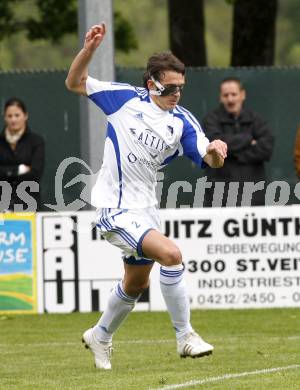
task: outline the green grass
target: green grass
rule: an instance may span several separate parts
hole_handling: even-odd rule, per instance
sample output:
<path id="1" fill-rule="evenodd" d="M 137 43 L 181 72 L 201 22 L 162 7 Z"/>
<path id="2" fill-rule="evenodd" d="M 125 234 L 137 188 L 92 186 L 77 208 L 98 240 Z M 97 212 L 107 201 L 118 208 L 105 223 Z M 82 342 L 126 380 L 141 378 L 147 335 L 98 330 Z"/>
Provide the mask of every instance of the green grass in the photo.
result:
<path id="1" fill-rule="evenodd" d="M 113 370 L 109 372 L 94 369 L 92 355 L 84 349 L 80 341 L 82 332 L 97 321 L 98 313 L 79 314 L 0 316 L 0 389 L 29 389 L 122 390 L 160 389 L 168 385 L 219 377 L 225 375 L 300 364 L 300 309 L 270 309 L 262 310 L 192 311 L 192 321 L 195 329 L 209 342 L 214 343 L 215 349 L 213 356 L 197 359 L 180 359 L 176 353 L 174 336 L 167 313 L 133 313 L 115 336 L 114 341 Z M 265 389 L 280 390 L 300 389 L 300 367 L 276 372 L 269 372 L 234 378 L 223 379 L 209 383 L 183 387 L 185 389 L 229 390 L 233 389 L 258 390 Z"/>

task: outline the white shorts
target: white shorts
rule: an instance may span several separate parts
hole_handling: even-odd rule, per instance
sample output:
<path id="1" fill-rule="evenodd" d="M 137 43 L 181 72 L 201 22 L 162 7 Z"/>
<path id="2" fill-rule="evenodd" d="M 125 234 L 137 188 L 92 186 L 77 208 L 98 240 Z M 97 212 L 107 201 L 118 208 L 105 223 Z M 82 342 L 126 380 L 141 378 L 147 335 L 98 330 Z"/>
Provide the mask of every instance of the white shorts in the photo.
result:
<path id="1" fill-rule="evenodd" d="M 153 229 L 160 230 L 160 220 L 157 207 L 148 207 L 150 208 L 138 209 L 130 209 L 102 208 L 97 210 L 96 220 L 96 224 L 104 238 L 112 244 L 118 247 L 122 250 L 124 261 L 129 264 L 139 264 L 141 265 L 153 263 L 153 260 L 145 258 L 142 251 L 142 242 L 144 237 L 148 231 Z"/>

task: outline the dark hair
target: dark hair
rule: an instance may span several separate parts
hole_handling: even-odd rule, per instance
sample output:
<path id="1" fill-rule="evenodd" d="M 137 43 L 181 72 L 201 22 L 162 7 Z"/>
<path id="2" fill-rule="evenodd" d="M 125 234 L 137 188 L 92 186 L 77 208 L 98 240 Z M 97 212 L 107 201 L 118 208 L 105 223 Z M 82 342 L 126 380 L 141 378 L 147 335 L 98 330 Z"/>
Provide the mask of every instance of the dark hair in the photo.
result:
<path id="1" fill-rule="evenodd" d="M 245 89 L 242 82 L 241 81 L 238 77 L 237 77 L 231 76 L 233 77 L 228 77 L 223 79 L 220 84 L 220 88 L 224 83 L 229 82 L 234 82 L 238 84 L 241 90 L 244 90 Z"/>
<path id="2" fill-rule="evenodd" d="M 21 99 L 13 97 L 7 100 L 4 105 L 4 113 L 5 113 L 8 107 L 12 106 L 16 106 L 20 108 L 23 112 L 25 114 L 27 114 L 27 110 L 25 104 Z"/>
<path id="3" fill-rule="evenodd" d="M 162 74 L 167 71 L 173 71 L 185 75 L 185 65 L 174 55 L 170 52 L 163 52 L 159 53 L 154 53 L 148 60 L 146 70 L 143 76 L 143 84 L 146 89 L 147 87 L 147 81 L 152 77 L 157 80 L 161 81 Z"/>

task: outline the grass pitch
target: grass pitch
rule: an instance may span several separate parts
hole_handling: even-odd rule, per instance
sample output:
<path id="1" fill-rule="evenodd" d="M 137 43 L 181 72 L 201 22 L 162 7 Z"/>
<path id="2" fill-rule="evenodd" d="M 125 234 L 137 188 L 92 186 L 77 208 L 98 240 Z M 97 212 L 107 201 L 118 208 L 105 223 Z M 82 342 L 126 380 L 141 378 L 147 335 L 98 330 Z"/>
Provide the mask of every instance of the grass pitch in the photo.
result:
<path id="1" fill-rule="evenodd" d="M 214 355 L 197 359 L 180 359 L 176 353 L 175 338 L 167 313 L 133 312 L 114 338 L 113 370 L 108 372 L 95 370 L 92 356 L 83 346 L 81 342 L 82 332 L 97 321 L 99 315 L 95 313 L 81 314 L 83 313 L 48 315 L 0 315 L 0 389 L 45 390 L 64 389 L 84 390 L 95 389 L 99 390 L 190 389 L 229 390 L 236 389 L 264 389 L 281 390 L 300 389 L 300 309 L 269 309 L 265 310 L 244 310 L 192 311 L 192 322 L 195 329 L 209 342 L 215 345 Z"/>

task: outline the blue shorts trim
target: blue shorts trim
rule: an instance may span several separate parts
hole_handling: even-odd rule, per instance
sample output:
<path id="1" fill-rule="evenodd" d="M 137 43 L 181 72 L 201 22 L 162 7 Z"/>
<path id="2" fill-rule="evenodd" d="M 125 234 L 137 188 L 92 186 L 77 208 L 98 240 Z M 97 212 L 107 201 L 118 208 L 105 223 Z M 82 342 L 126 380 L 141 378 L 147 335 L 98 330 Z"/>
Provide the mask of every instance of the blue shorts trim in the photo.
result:
<path id="1" fill-rule="evenodd" d="M 146 259 L 147 258 L 142 258 L 138 260 L 133 256 L 128 257 L 124 256 L 123 259 L 123 260 L 126 264 L 135 265 L 149 265 L 154 263 L 154 260 Z"/>
<path id="2" fill-rule="evenodd" d="M 137 252 L 140 257 L 144 257 L 144 255 L 142 249 L 142 242 L 145 236 L 150 230 L 155 230 L 152 228 L 150 228 L 146 230 L 142 235 L 139 240 L 137 244 Z"/>
<path id="3" fill-rule="evenodd" d="M 101 217 L 99 222 L 96 226 L 100 228 L 101 230 L 101 224 L 103 225 L 105 229 L 109 232 L 113 232 L 120 235 L 124 241 L 126 241 L 132 248 L 136 248 L 138 243 L 137 242 L 132 235 L 123 228 L 117 226 L 113 226 L 109 221 L 105 219 L 108 215 L 107 210 L 104 210 L 104 212 Z M 114 217 L 123 213 L 123 210 L 110 217 L 114 220 L 115 222 Z M 110 208 L 109 211 L 110 213 Z"/>

